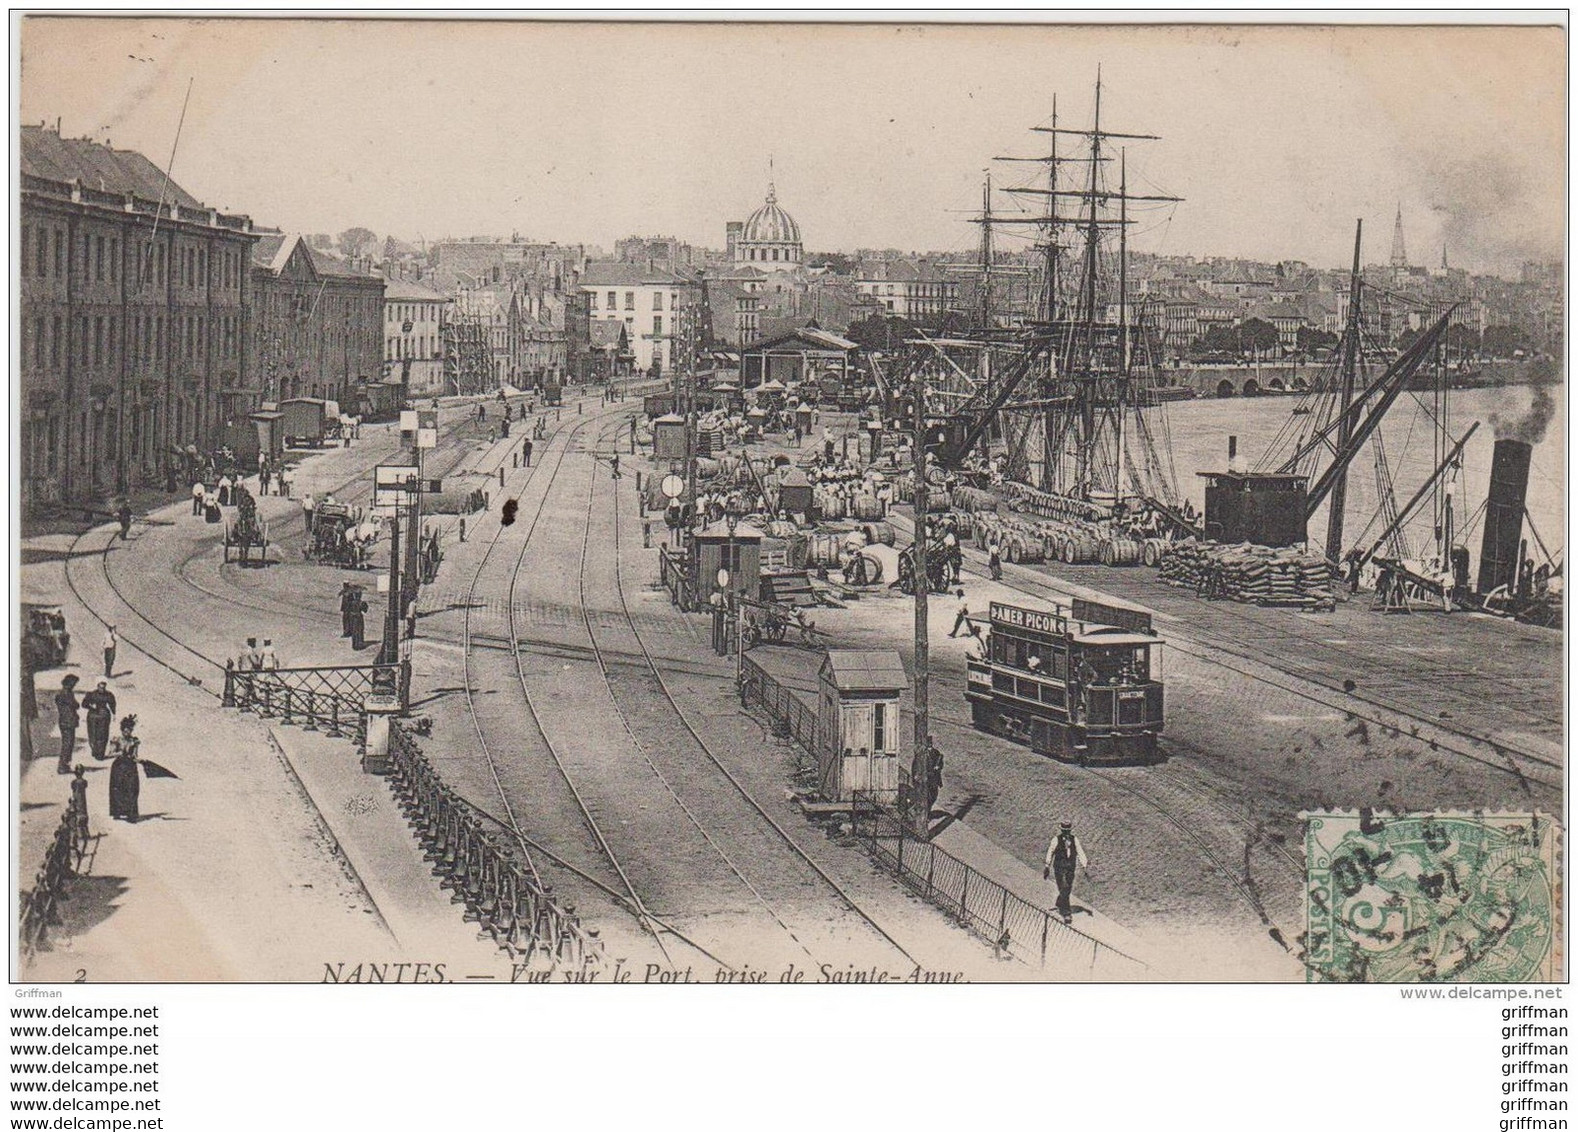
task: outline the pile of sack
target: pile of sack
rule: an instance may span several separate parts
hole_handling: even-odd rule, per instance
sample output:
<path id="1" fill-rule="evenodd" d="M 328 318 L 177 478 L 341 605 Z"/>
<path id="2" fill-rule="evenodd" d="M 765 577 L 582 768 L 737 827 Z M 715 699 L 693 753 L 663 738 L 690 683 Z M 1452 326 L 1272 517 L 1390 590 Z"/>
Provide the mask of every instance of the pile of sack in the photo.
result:
<path id="1" fill-rule="evenodd" d="M 1292 548 L 1270 548 L 1247 543 L 1228 545 L 1190 540 L 1169 544 L 1160 561 L 1160 577 L 1170 585 L 1198 590 L 1201 594 L 1258 605 L 1300 608 L 1311 611 L 1335 609 L 1335 587 L 1339 570 L 1321 554 Z"/>

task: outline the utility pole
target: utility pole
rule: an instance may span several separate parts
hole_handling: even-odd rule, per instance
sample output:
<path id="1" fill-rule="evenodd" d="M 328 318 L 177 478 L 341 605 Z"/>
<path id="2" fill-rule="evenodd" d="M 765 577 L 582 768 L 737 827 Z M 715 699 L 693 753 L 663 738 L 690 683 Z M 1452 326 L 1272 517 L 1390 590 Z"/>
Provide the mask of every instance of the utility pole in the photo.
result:
<path id="1" fill-rule="evenodd" d="M 915 529 L 913 567 L 914 609 L 914 728 L 911 773 L 911 821 L 915 835 L 924 840 L 929 836 L 929 807 L 926 803 L 930 745 L 928 684 L 929 676 L 929 573 L 927 559 L 928 484 L 926 478 L 926 429 L 924 358 L 917 357 L 913 372 L 912 394 L 914 403 L 913 471 L 914 479 L 914 525 Z"/>
<path id="2" fill-rule="evenodd" d="M 1362 218 L 1357 221 L 1350 281 L 1348 317 L 1344 333 L 1338 427 L 1337 452 L 1346 452 L 1353 434 L 1353 422 L 1349 412 L 1355 391 L 1362 291 L 1360 268 Z M 1347 472 L 1343 468 L 1333 482 L 1329 504 L 1326 555 L 1332 562 L 1341 562 L 1344 522 Z"/>
<path id="3" fill-rule="evenodd" d="M 680 341 L 685 354 L 684 366 L 686 393 L 686 487 L 693 507 L 699 496 L 696 487 L 697 462 L 696 369 L 696 352 L 692 343 L 695 332 L 695 305 L 687 303 L 685 307 L 684 333 Z"/>

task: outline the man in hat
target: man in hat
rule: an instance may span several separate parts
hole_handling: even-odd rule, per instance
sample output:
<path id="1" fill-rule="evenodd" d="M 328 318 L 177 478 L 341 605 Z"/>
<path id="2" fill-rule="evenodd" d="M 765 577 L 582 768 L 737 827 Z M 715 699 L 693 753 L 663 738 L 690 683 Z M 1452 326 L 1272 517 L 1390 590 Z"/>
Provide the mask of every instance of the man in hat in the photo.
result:
<path id="1" fill-rule="evenodd" d="M 114 677 L 113 669 L 118 643 L 118 638 L 115 624 L 109 624 L 103 642 L 104 674 L 106 679 Z"/>
<path id="2" fill-rule="evenodd" d="M 964 599 L 964 590 L 959 590 L 956 595 L 960 600 L 955 622 L 949 634 L 950 638 L 957 637 L 961 628 L 965 629 L 967 635 L 973 635 L 974 627 L 970 617 L 967 603 Z"/>
<path id="3" fill-rule="evenodd" d="M 132 523 L 133 514 L 129 502 L 123 497 L 117 511 L 117 517 L 120 527 L 120 537 L 123 542 L 127 540 Z"/>
<path id="4" fill-rule="evenodd" d="M 351 604 L 354 598 L 353 584 L 349 582 L 342 582 L 342 590 L 340 596 L 340 608 L 342 624 L 341 638 L 349 637 L 351 633 L 350 622 L 350 616 Z"/>
<path id="5" fill-rule="evenodd" d="M 361 651 L 365 646 L 365 615 L 368 609 L 368 605 L 362 598 L 360 592 L 353 592 L 352 599 L 348 615 L 352 641 L 352 646 L 355 651 Z"/>
<path id="6" fill-rule="evenodd" d="M 1078 839 L 1073 832 L 1071 822 L 1066 821 L 1061 823 L 1059 831 L 1050 842 L 1046 851 L 1043 878 L 1054 877 L 1058 891 L 1056 907 L 1066 924 L 1072 918 L 1071 895 L 1077 867 L 1088 868 L 1088 860 Z"/>
<path id="7" fill-rule="evenodd" d="M 280 667 L 279 659 L 272 645 L 271 639 L 265 639 L 263 643 L 260 668 L 267 671 L 277 671 Z"/>
<path id="8" fill-rule="evenodd" d="M 98 761 L 104 761 L 110 736 L 110 726 L 117 708 L 116 697 L 107 690 L 107 682 L 100 680 L 96 689 L 85 694 L 80 704 L 87 714 L 87 734 L 92 757 Z"/>
<path id="9" fill-rule="evenodd" d="M 61 774 L 71 774 L 70 760 L 80 716 L 79 707 L 74 690 L 80 679 L 72 673 L 63 677 L 60 690 L 56 693 L 55 700 L 61 743 L 57 771 Z"/>

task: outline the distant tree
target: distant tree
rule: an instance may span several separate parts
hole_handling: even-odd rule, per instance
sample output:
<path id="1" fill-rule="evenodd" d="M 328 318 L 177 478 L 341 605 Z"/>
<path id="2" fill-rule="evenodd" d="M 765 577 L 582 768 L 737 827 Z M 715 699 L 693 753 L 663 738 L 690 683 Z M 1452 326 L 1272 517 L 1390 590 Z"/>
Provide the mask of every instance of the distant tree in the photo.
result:
<path id="1" fill-rule="evenodd" d="M 1514 350 L 1526 348 L 1529 335 L 1521 328 L 1509 325 L 1493 325 L 1486 328 L 1482 336 L 1482 350 L 1493 357 L 1505 357 L 1511 355 Z"/>
<path id="2" fill-rule="evenodd" d="M 1279 343 L 1279 332 L 1273 324 L 1258 318 L 1252 318 L 1243 322 L 1238 329 L 1242 340 L 1241 350 L 1247 352 L 1251 351 L 1262 354 L 1269 353 L 1275 350 Z"/>
<path id="3" fill-rule="evenodd" d="M 1446 338 L 1448 347 L 1454 355 L 1471 354 L 1477 353 L 1480 348 L 1480 334 L 1475 330 L 1468 326 L 1460 324 L 1453 324 L 1448 327 Z"/>
<path id="4" fill-rule="evenodd" d="M 834 274 L 843 275 L 848 275 L 852 273 L 855 263 L 852 257 L 842 253 L 817 253 L 807 257 L 807 266 L 815 268 L 826 267 Z"/>
<path id="5" fill-rule="evenodd" d="M 339 234 L 337 245 L 342 254 L 349 258 L 355 258 L 359 256 L 375 241 L 376 237 L 372 231 L 362 227 L 352 227 Z"/>
<path id="6" fill-rule="evenodd" d="M 892 315 L 871 315 L 852 323 L 844 336 L 867 350 L 884 350 L 901 346 L 906 339 L 913 336 L 915 327 L 905 319 Z"/>
<path id="7" fill-rule="evenodd" d="M 1301 326 L 1297 332 L 1297 348 L 1306 353 L 1316 350 L 1333 348 L 1341 341 L 1336 333 L 1308 326 Z"/>

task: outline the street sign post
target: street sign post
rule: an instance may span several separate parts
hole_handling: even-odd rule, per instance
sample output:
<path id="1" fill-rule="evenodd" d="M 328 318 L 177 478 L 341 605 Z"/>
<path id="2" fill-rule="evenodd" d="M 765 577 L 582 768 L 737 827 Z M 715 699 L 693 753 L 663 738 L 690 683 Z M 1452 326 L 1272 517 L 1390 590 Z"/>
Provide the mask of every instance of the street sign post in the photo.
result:
<path id="1" fill-rule="evenodd" d="M 420 490 L 419 468 L 415 465 L 377 465 L 375 469 L 373 503 L 374 507 L 387 506 L 399 506 L 410 502 L 410 497 Z"/>
<path id="2" fill-rule="evenodd" d="M 681 477 L 672 473 L 665 476 L 661 482 L 660 487 L 664 495 L 670 499 L 677 499 L 685 492 L 685 480 Z"/>

